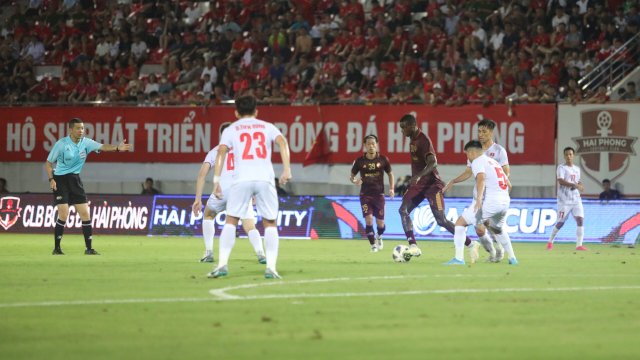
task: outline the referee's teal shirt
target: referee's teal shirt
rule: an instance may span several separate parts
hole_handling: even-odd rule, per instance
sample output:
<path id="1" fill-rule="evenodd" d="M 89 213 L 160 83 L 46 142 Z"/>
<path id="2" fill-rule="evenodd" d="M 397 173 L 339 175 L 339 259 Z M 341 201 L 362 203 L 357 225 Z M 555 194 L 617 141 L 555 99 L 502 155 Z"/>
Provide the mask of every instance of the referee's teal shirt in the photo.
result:
<path id="1" fill-rule="evenodd" d="M 69 135 L 57 141 L 53 147 L 47 159 L 51 163 L 56 163 L 56 166 L 54 170 L 54 175 L 64 175 L 72 173 L 79 174 L 84 166 L 88 154 L 92 152 L 98 152 L 102 144 L 95 141 L 89 138 L 83 137 L 80 140 L 77 144 L 73 142 Z"/>

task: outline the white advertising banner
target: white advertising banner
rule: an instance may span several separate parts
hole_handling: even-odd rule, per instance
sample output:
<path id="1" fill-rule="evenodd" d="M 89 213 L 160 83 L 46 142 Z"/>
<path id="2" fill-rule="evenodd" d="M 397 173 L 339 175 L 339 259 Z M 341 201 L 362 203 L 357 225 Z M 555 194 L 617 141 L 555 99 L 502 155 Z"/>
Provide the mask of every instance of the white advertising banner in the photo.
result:
<path id="1" fill-rule="evenodd" d="M 581 168 L 582 174 L 582 181 L 585 187 L 585 195 L 598 195 L 602 190 L 601 181 L 608 178 L 625 195 L 640 196 L 640 159 L 638 155 L 638 144 L 637 140 L 640 135 L 640 104 L 617 104 L 586 104 L 573 106 L 568 104 L 563 104 L 558 107 L 557 161 L 558 165 L 564 162 L 562 149 L 571 145 L 576 151 L 575 164 Z"/>

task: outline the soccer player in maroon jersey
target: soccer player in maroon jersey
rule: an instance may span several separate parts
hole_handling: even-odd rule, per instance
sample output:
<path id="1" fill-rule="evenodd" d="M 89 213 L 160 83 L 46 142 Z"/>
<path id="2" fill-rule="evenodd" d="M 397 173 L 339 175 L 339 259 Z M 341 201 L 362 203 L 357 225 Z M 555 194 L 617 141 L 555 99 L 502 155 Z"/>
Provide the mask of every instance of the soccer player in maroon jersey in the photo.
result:
<path id="1" fill-rule="evenodd" d="M 366 234 L 371 246 L 371 252 L 377 252 L 383 249 L 382 235 L 385 229 L 384 216 L 385 201 L 384 196 L 384 172 L 387 173 L 389 181 L 389 194 L 390 198 L 394 198 L 394 177 L 388 157 L 379 154 L 378 149 L 378 138 L 374 135 L 367 135 L 364 140 L 366 152 L 354 161 L 351 171 L 350 181 L 357 185 L 361 185 L 360 198 L 363 216 L 366 224 Z M 376 217 L 377 235 L 373 233 L 373 218 Z M 355 177 L 360 172 L 360 179 Z"/>
<path id="2" fill-rule="evenodd" d="M 418 128 L 416 118 L 410 114 L 406 114 L 400 120 L 400 125 L 403 135 L 410 138 L 410 148 L 412 175 L 408 188 L 403 197 L 399 211 L 403 227 L 409 243 L 411 256 L 421 256 L 421 251 L 417 245 L 413 229 L 413 225 L 410 214 L 424 199 L 428 200 L 434 217 L 438 225 L 445 228 L 451 233 L 455 234 L 455 225 L 444 217 L 444 207 L 443 189 L 445 185 L 438 174 L 436 155 L 430 138 Z M 470 238 L 466 237 L 465 244 L 471 252 L 477 252 L 477 247 L 473 243 Z"/>

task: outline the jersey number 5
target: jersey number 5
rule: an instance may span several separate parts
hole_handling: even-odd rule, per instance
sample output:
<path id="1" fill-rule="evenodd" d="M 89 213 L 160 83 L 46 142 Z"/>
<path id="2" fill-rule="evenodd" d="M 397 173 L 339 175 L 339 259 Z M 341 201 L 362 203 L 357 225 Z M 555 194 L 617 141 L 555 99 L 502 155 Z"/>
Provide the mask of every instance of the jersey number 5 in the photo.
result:
<path id="1" fill-rule="evenodd" d="M 267 156 L 267 150 L 265 141 L 265 137 L 264 133 L 260 132 L 256 132 L 252 135 L 248 133 L 240 133 L 240 141 L 245 144 L 244 149 L 242 155 L 242 160 L 253 160 L 254 156 L 260 159 L 265 159 Z M 253 144 L 253 140 L 255 140 L 256 144 Z"/>
<path id="2" fill-rule="evenodd" d="M 494 167 L 498 180 L 498 184 L 501 189 L 506 190 L 508 187 L 508 180 L 501 167 Z"/>

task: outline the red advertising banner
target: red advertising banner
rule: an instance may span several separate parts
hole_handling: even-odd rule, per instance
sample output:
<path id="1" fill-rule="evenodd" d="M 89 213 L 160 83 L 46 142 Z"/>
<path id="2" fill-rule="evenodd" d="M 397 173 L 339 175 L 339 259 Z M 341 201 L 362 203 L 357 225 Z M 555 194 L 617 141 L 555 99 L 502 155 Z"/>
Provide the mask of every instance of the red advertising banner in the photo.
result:
<path id="1" fill-rule="evenodd" d="M 438 156 L 438 162 L 444 164 L 461 164 L 465 162 L 463 145 L 477 134 L 475 126 L 481 118 L 489 118 L 499 123 L 496 132 L 498 142 L 505 147 L 513 164 L 554 164 L 554 150 L 556 105 L 518 105 L 511 117 L 504 105 L 485 107 L 478 105 L 450 108 L 421 105 L 333 106 L 260 106 L 258 117 L 275 124 L 287 139 L 291 148 L 292 162 L 302 163 L 322 128 L 325 132 L 330 149 L 329 163 L 350 163 L 363 149 L 363 137 L 368 134 L 376 134 L 380 140 L 380 152 L 388 156 L 392 163 L 409 163 L 408 140 L 402 136 L 398 121 L 404 114 L 413 113 L 417 118 L 420 126 L 431 138 Z M 134 146 L 135 151 L 127 156 L 110 153 L 92 156 L 92 162 L 159 162 L 178 163 L 201 162 L 206 154 L 219 140 L 218 130 L 221 123 L 235 120 L 233 107 L 25 107 L 15 108 L 0 108 L 1 117 L 0 124 L 0 161 L 44 161 L 55 142 L 67 134 L 66 123 L 70 118 L 79 117 L 85 121 L 86 135 L 101 143 L 117 143 L 125 139 Z"/>

